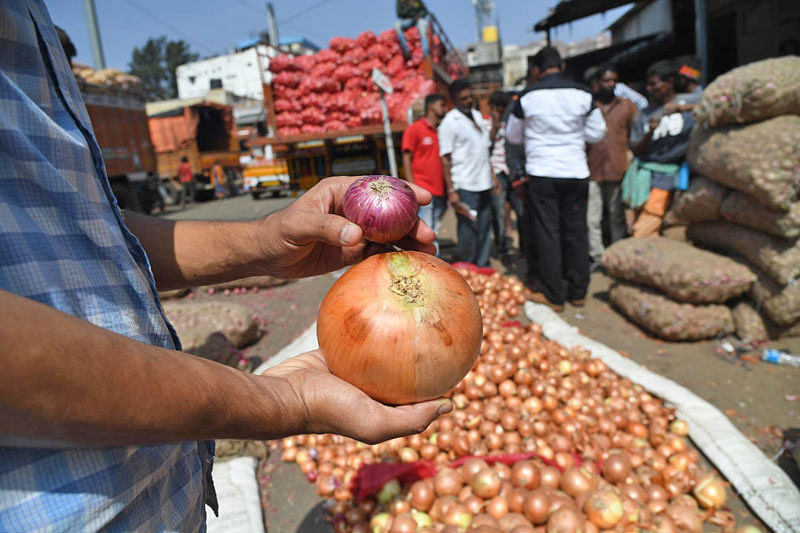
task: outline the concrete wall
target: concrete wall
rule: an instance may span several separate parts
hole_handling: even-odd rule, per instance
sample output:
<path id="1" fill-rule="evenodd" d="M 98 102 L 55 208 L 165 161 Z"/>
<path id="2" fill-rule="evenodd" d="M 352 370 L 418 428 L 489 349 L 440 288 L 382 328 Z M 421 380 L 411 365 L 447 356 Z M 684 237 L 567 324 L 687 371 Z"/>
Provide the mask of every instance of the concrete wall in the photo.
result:
<path id="1" fill-rule="evenodd" d="M 211 80 L 220 80 L 223 89 L 238 96 L 262 100 L 262 75 L 264 82 L 269 83 L 272 76 L 268 69 L 269 65 L 269 57 L 275 55 L 275 50 L 262 44 L 243 51 L 215 57 L 186 64 L 179 66 L 176 71 L 179 99 L 204 97 L 211 87 Z"/>
<path id="2" fill-rule="evenodd" d="M 672 17 L 671 0 L 655 0 L 620 25 L 616 25 L 611 28 L 613 44 L 623 43 L 634 39 L 667 31 L 672 31 Z"/>

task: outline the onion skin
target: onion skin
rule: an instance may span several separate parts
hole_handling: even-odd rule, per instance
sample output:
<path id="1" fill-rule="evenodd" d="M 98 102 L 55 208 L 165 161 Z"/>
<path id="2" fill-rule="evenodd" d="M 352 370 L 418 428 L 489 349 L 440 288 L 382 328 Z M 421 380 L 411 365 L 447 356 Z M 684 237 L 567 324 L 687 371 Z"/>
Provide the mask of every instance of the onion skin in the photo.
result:
<path id="1" fill-rule="evenodd" d="M 712 474 L 710 474 L 699 480 L 694 488 L 693 492 L 699 503 L 706 509 L 717 509 L 723 507 L 727 500 L 725 485 L 719 478 Z"/>
<path id="2" fill-rule="evenodd" d="M 551 515 L 547 523 L 547 533 L 579 533 L 583 531 L 585 522 L 583 515 L 574 509 L 564 507 L 558 510 Z"/>
<path id="3" fill-rule="evenodd" d="M 623 516 L 623 506 L 622 501 L 617 494 L 610 490 L 606 489 L 591 493 L 586 500 L 583 508 L 590 521 L 600 529 L 610 529 L 617 525 Z"/>
<path id="4" fill-rule="evenodd" d="M 354 266 L 337 281 L 323 300 L 318 317 L 317 331 L 320 348 L 332 372 L 360 389 L 376 400 L 390 404 L 408 404 L 437 398 L 455 386 L 473 365 L 478 355 L 482 338 L 482 319 L 475 295 L 460 274 L 443 261 L 429 254 L 410 251 L 374 255 Z"/>
<path id="5" fill-rule="evenodd" d="M 367 240 L 378 243 L 396 242 L 406 236 L 413 228 L 417 219 L 418 204 L 414 192 L 405 181 L 389 176 L 364 176 L 351 184 L 345 193 L 342 206 L 344 216 L 361 228 Z"/>

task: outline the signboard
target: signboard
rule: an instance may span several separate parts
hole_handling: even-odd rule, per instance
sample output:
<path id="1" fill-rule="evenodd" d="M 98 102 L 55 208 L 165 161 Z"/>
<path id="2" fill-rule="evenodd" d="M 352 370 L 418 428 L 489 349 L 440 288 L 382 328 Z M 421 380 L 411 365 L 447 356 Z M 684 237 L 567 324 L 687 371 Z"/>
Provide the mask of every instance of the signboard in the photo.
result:
<path id="1" fill-rule="evenodd" d="M 376 68 L 372 68 L 371 80 L 384 92 L 389 94 L 393 94 L 393 87 L 389 78 Z"/>

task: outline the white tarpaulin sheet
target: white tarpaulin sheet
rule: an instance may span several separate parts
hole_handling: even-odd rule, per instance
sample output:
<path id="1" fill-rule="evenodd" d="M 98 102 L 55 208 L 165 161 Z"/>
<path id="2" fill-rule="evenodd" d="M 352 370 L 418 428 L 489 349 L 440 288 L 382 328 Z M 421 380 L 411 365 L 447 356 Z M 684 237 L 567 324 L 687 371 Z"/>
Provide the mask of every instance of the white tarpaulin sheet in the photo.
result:
<path id="1" fill-rule="evenodd" d="M 531 321 L 541 324 L 544 336 L 569 348 L 580 345 L 588 349 L 616 373 L 642 386 L 677 409 L 677 416 L 689 423 L 690 437 L 695 444 L 714 464 L 763 522 L 776 532 L 800 532 L 800 493 L 786 474 L 772 462 L 732 424 L 728 418 L 715 407 L 687 389 L 666 378 L 643 367 L 604 345 L 578 333 L 577 328 L 568 324 L 547 306 L 526 302 L 525 313 Z"/>
<path id="2" fill-rule="evenodd" d="M 218 518 L 207 507 L 207 527 L 209 533 L 263 533 L 264 529 L 257 477 L 257 459 L 252 457 L 243 457 L 215 463 L 212 474 L 218 497 L 220 514 Z M 258 367 L 253 373 L 260 374 L 267 369 L 294 356 L 318 348 L 315 322 L 296 339 Z"/>

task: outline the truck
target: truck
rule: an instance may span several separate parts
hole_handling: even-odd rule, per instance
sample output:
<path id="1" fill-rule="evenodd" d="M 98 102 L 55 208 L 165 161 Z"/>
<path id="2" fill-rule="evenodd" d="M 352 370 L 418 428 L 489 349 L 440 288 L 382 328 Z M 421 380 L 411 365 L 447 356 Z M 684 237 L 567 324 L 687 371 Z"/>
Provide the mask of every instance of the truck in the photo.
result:
<path id="1" fill-rule="evenodd" d="M 147 103 L 148 126 L 155 150 L 156 172 L 161 179 L 172 179 L 178 175 L 178 168 L 183 157 L 187 158 L 195 174 L 197 199 L 210 199 L 213 195 L 213 188 L 207 175 L 213 165 L 218 162 L 224 167 L 229 183 L 235 181 L 241 171 L 240 157 L 241 150 L 237 139 L 231 106 L 214 102 L 203 98 L 181 99 Z"/>
<path id="2" fill-rule="evenodd" d="M 93 83 L 76 74 L 76 81 L 83 97 L 97 140 L 102 152 L 111 188 L 121 208 L 147 213 L 163 208 L 163 199 L 159 196 L 155 153 L 149 132 L 144 97 L 135 85 L 126 86 L 109 83 Z M 99 82 L 101 77 L 95 77 Z"/>
<path id="3" fill-rule="evenodd" d="M 262 157 L 256 157 L 254 158 L 249 158 L 244 162 L 243 177 L 244 188 L 249 192 L 254 199 L 259 199 L 261 195 L 267 193 L 274 197 L 279 196 L 290 189 L 290 178 L 288 168 L 287 161 L 283 159 L 269 159 Z"/>
<path id="4" fill-rule="evenodd" d="M 263 90 L 267 124 L 273 135 L 250 139 L 249 144 L 252 148 L 266 147 L 278 158 L 285 160 L 289 179 L 289 189 L 295 193 L 306 190 L 326 176 L 339 175 L 391 174 L 384 128 L 380 122 L 319 132 L 282 134 L 277 122 L 275 87 L 265 83 Z M 425 56 L 416 68 L 425 79 L 433 81 L 435 92 L 449 99 L 448 87 L 455 75 L 465 75 L 466 69 L 435 17 L 431 17 L 433 41 L 438 46 L 437 57 Z M 402 134 L 412 120 L 422 115 L 422 103 L 421 99 L 410 105 L 401 119 L 396 112 L 390 126 L 396 161 L 402 161 L 400 150 Z M 450 73 L 439 59 L 447 57 L 449 63 Z M 399 172 L 402 177 L 402 167 Z"/>

